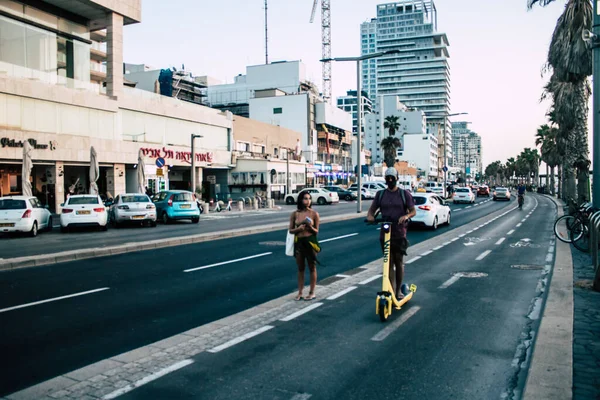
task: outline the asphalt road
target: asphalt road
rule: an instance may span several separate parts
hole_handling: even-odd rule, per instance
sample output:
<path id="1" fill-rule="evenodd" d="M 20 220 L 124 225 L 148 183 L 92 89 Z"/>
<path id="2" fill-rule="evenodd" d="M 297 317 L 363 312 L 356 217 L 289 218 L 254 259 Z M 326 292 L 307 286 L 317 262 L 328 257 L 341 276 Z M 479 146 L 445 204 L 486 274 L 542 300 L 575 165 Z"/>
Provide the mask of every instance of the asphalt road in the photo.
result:
<path id="1" fill-rule="evenodd" d="M 230 230 L 250 227 L 254 225 L 265 225 L 288 221 L 290 212 L 296 207 L 284 205 L 281 209 L 263 210 L 256 210 L 244 212 L 229 212 L 213 213 L 201 216 L 200 224 L 193 224 L 188 221 L 179 221 L 171 225 L 158 224 L 156 228 L 134 226 L 132 225 L 118 229 L 112 228 L 105 232 L 91 229 L 82 229 L 69 233 L 60 233 L 57 227 L 50 233 L 42 232 L 35 238 L 30 238 L 23 235 L 8 235 L 0 233 L 0 258 L 4 259 L 88 248 L 99 248 L 158 239 Z M 337 204 L 324 206 L 314 206 L 323 217 L 356 212 L 357 203 L 343 201 Z M 372 201 L 363 201 L 363 210 L 367 210 Z"/>
<path id="2" fill-rule="evenodd" d="M 285 230 L 210 242 L 120 255 L 0 273 L 0 368 L 3 372 L 0 388 L 0 397 L 7 394 L 92 363 L 154 342 L 198 326 L 236 313 L 289 293 L 295 289 L 295 267 L 293 261 L 284 255 L 282 243 L 285 237 Z M 380 257 L 377 230 L 356 220 L 323 224 L 320 234 L 321 240 L 335 239 L 324 244 L 320 259 L 324 266 L 318 269 L 321 279 L 361 266 Z M 465 224 L 509 205 L 481 200 L 476 207 L 464 205 L 454 206 L 453 227 Z M 463 264 L 461 252 L 437 258 L 432 266 L 443 275 Z M 104 288 L 108 289 L 82 296 L 5 311 L 9 308 L 62 296 Z M 444 227 L 438 231 L 410 230 L 409 240 L 414 244 L 452 228 Z M 419 302 L 428 298 L 428 276 L 416 276 L 420 283 Z M 252 256 L 256 258 L 187 273 L 182 270 L 221 263 Z M 356 310 L 370 310 L 364 318 L 372 319 L 373 304 L 370 297 L 366 307 L 361 299 L 357 299 Z M 503 293 L 494 293 L 488 289 L 488 299 L 505 298 Z M 302 369 L 307 363 L 301 363 L 295 368 Z M 355 335 L 345 327 L 347 335 Z"/>
<path id="3" fill-rule="evenodd" d="M 374 312 L 375 293 L 380 289 L 380 280 L 364 285 L 334 301 L 322 300 L 324 305 L 292 321 L 272 324 L 275 328 L 216 354 L 205 352 L 193 357 L 194 363 L 126 394 L 122 399 L 146 399 L 150 398 L 187 399 L 355 399 L 395 398 L 406 399 L 485 399 L 512 398 L 523 389 L 525 372 L 517 366 L 523 361 L 514 350 L 538 328 L 540 309 L 532 306 L 540 296 L 537 287 L 549 251 L 554 208 L 548 199 L 535 196 L 541 205 L 521 227 L 516 225 L 536 204 L 530 195 L 523 211 L 513 211 L 504 218 L 479 230 L 475 237 L 468 236 L 407 266 L 407 276 L 420 286 L 414 299 L 385 324 L 381 324 Z M 460 278 L 448 286 L 448 279 L 458 272 L 485 273 L 481 278 Z M 384 329 L 390 334 L 382 339 Z M 528 268 L 513 268 L 526 264 Z"/>

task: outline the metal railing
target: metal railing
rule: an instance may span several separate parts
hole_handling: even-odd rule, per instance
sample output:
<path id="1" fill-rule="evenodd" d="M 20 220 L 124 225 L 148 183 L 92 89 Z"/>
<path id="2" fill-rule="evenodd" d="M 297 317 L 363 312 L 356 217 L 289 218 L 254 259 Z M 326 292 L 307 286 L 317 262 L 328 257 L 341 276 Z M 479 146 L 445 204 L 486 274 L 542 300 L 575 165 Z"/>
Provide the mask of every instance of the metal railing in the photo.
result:
<path id="1" fill-rule="evenodd" d="M 592 264 L 596 272 L 599 266 L 599 249 L 598 242 L 600 238 L 600 211 L 596 211 L 590 218 L 589 222 L 590 236 L 590 249 L 592 260 Z"/>

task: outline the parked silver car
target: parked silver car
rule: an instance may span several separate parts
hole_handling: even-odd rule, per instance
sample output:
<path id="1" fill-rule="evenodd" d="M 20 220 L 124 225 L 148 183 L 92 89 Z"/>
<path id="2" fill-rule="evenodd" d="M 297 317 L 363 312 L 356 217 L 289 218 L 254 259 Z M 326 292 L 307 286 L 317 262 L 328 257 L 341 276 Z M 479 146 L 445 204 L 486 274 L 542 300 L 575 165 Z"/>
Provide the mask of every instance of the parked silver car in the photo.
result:
<path id="1" fill-rule="evenodd" d="M 150 226 L 155 227 L 157 218 L 156 208 L 152 201 L 146 194 L 135 193 L 133 194 L 125 194 L 119 195 L 115 198 L 113 203 L 110 208 L 110 218 L 114 226 L 117 227 L 124 223 L 139 223 Z"/>

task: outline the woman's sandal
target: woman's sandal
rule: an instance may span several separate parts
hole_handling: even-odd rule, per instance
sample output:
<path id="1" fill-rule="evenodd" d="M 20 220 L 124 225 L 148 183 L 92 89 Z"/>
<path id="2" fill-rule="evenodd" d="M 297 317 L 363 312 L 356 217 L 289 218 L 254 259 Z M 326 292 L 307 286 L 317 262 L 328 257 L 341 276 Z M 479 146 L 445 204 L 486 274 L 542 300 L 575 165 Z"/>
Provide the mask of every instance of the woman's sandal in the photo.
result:
<path id="1" fill-rule="evenodd" d="M 303 295 L 301 294 L 300 294 L 295 297 L 295 301 L 300 301 L 304 299 Z"/>
<path id="2" fill-rule="evenodd" d="M 310 301 L 316 299 L 316 295 L 313 293 L 308 293 L 310 294 L 303 299 L 306 301 Z"/>

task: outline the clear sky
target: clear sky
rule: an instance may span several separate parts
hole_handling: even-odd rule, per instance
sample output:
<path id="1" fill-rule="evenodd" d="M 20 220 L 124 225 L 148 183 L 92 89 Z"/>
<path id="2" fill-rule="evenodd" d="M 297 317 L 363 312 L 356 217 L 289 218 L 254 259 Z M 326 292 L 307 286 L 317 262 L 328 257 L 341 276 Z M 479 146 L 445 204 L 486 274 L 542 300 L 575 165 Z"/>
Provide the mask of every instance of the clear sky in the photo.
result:
<path id="1" fill-rule="evenodd" d="M 563 10 L 564 2 L 558 1 L 545 8 L 536 7 L 528 12 L 525 0 L 484 1 L 480 0 L 437 0 L 439 30 L 447 33 L 450 42 L 451 94 L 451 112 L 469 112 L 465 119 L 472 122 L 471 128 L 483 137 L 484 166 L 495 160 L 515 156 L 525 147 L 533 147 L 537 127 L 547 121 L 545 117 L 549 103 L 538 103 L 545 80 L 540 73 L 546 58 L 549 42 L 557 19 Z M 264 0 L 142 0 L 142 23 L 126 27 L 124 35 L 125 61 L 131 63 L 143 63 L 162 68 L 173 66 L 180 68 L 182 64 L 196 75 L 209 75 L 231 83 L 234 76 L 245 72 L 246 65 L 264 64 Z M 320 7 L 314 24 L 308 24 L 313 0 L 269 0 L 269 61 L 301 60 L 306 64 L 309 78 L 321 85 L 321 48 Z M 334 57 L 360 55 L 360 23 L 376 16 L 376 5 L 386 2 L 372 0 L 331 0 L 332 18 L 332 53 Z M 356 73 L 354 63 L 333 63 L 333 95 L 338 96 L 356 87 Z"/>

